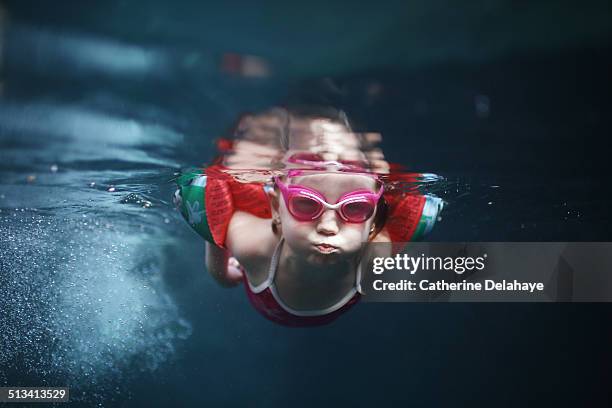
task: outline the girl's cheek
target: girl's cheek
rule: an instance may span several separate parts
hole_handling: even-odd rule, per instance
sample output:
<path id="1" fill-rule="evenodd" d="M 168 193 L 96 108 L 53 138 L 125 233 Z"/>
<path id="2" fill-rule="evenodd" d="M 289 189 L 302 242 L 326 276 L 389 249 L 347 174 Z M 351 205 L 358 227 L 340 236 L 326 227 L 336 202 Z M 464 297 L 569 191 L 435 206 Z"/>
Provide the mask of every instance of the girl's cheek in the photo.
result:
<path id="1" fill-rule="evenodd" d="M 363 233 L 359 230 L 350 229 L 343 231 L 339 234 L 343 244 L 343 248 L 347 251 L 353 251 L 360 247 L 363 240 Z"/>

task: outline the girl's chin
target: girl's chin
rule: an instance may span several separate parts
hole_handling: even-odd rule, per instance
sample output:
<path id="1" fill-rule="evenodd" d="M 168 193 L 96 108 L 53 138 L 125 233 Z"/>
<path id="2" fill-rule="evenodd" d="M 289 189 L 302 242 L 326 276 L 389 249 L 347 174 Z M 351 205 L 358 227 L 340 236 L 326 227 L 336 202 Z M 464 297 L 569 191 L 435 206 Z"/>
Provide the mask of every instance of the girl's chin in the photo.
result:
<path id="1" fill-rule="evenodd" d="M 333 265 L 338 264 L 347 260 L 347 258 L 345 254 L 338 252 L 334 252 L 328 253 L 315 251 L 317 252 L 310 252 L 306 257 L 308 262 L 314 265 Z"/>

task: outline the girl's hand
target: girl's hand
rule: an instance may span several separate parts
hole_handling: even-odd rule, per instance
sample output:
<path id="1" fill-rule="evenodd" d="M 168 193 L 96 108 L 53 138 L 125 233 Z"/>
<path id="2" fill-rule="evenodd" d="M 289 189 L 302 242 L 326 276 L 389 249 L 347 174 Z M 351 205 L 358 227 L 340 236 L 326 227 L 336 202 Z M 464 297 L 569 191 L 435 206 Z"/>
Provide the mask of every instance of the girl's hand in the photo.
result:
<path id="1" fill-rule="evenodd" d="M 205 261 L 206 267 L 211 276 L 221 285 L 225 287 L 233 287 L 240 284 L 242 282 L 244 271 L 237 259 L 230 255 L 230 251 L 216 246 L 206 241 L 205 254 Z"/>
<path id="2" fill-rule="evenodd" d="M 228 258 L 227 270 L 227 274 L 226 276 L 229 281 L 236 284 L 240 283 L 243 279 L 244 271 L 238 260 L 232 256 Z"/>

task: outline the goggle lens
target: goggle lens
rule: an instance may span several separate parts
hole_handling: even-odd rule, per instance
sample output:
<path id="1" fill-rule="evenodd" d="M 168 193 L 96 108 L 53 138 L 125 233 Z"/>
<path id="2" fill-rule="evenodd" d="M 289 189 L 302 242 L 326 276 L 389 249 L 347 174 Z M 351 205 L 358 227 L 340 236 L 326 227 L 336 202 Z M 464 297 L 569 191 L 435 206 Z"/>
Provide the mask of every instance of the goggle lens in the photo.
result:
<path id="1" fill-rule="evenodd" d="M 289 209 L 292 214 L 298 218 L 304 220 L 310 220 L 314 219 L 321 210 L 322 204 L 315 200 L 309 197 L 303 196 L 294 196 L 290 201 Z"/>
<path id="2" fill-rule="evenodd" d="M 351 222 L 363 222 L 372 216 L 374 209 L 373 205 L 369 202 L 365 201 L 357 201 L 353 202 L 349 202 L 342 206 L 341 211 L 345 218 Z"/>

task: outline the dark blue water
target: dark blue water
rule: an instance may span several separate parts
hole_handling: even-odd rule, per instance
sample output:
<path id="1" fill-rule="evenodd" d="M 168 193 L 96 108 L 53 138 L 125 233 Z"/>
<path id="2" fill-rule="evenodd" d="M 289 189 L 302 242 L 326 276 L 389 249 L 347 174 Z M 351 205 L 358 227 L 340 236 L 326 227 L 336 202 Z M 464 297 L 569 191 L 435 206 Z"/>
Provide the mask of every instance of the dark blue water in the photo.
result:
<path id="1" fill-rule="evenodd" d="M 456 16 L 443 6 L 419 6 L 419 28 L 402 29 L 400 3 L 348 14 L 356 27 L 370 22 L 365 34 L 351 25 L 344 31 L 337 28 L 338 15 L 347 16 L 345 7 L 294 13 L 276 6 L 230 10 L 192 5 L 181 11 L 156 2 L 144 7 L 115 2 L 89 8 L 76 4 L 41 8 L 10 2 L 2 13 L 0 106 L 0 385 L 70 386 L 74 406 L 164 406 L 473 405 L 514 406 L 521 405 L 594 406 L 607 396 L 610 362 L 610 306 L 590 304 L 360 304 L 329 327 L 290 330 L 262 319 L 249 305 L 242 288 L 227 290 L 214 284 L 204 269 L 204 243 L 184 222 L 171 204 L 174 174 L 183 167 L 205 164 L 215 156 L 213 140 L 226 132 L 241 113 L 293 102 L 326 103 L 346 110 L 358 129 L 382 132 L 385 157 L 412 170 L 441 174 L 448 181 L 435 188 L 449 204 L 429 239 L 433 241 L 610 241 L 608 137 L 612 110 L 607 86 L 611 63 L 608 30 L 600 20 L 597 1 L 583 9 L 589 24 L 571 22 L 572 10 L 562 5 L 552 9 L 553 23 L 541 23 L 545 33 L 557 22 L 569 32 L 538 44 L 538 25 L 523 25 L 513 40 L 507 40 L 497 23 L 518 24 L 532 14 L 544 22 L 543 6 L 508 6 L 464 10 Z M 316 20 L 322 30 L 311 35 L 293 34 L 299 16 Z M 429 44 L 441 47 L 435 52 L 405 37 L 417 33 Z M 254 72 L 245 68 L 244 54 L 259 55 Z M 275 29 L 255 40 L 263 23 Z M 244 56 L 239 65 L 228 52 Z M 475 25 L 491 37 L 479 38 Z"/>

